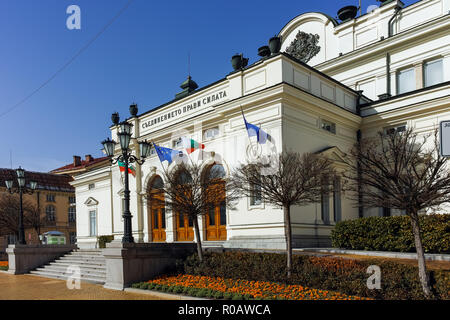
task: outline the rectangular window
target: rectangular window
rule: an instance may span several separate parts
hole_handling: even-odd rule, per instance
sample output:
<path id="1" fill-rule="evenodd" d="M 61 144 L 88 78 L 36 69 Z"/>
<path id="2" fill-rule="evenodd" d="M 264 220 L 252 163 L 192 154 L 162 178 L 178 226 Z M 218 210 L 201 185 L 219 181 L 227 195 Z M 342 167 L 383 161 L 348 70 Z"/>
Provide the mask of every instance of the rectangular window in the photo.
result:
<path id="1" fill-rule="evenodd" d="M 226 223 L 226 204 L 225 202 L 221 202 L 220 207 L 220 225 L 226 225 L 227 221 Z"/>
<path id="2" fill-rule="evenodd" d="M 177 139 L 172 141 L 172 147 L 176 149 L 177 148 L 182 148 L 183 146 L 182 139 L 180 138 Z"/>
<path id="3" fill-rule="evenodd" d="M 165 208 L 162 208 L 161 211 L 161 220 L 162 218 L 161 224 L 161 228 L 164 229 L 166 228 L 166 223 Z"/>
<path id="4" fill-rule="evenodd" d="M 184 226 L 184 216 L 181 212 L 179 215 L 179 228 L 183 228 Z"/>
<path id="5" fill-rule="evenodd" d="M 88 189 L 91 190 L 95 188 L 95 184 L 93 183 L 91 184 L 89 184 Z"/>
<path id="6" fill-rule="evenodd" d="M 321 197 L 321 218 L 324 224 L 329 224 L 330 220 L 330 212 L 329 197 L 329 193 L 328 182 L 324 182 L 323 189 Z"/>
<path id="7" fill-rule="evenodd" d="M 73 196 L 69 196 L 69 204 L 75 204 L 76 202 L 76 198 Z"/>
<path id="8" fill-rule="evenodd" d="M 250 205 L 252 206 L 261 205 L 262 201 L 262 197 L 261 188 L 259 185 L 253 185 L 252 188 L 252 192 L 250 198 Z"/>
<path id="9" fill-rule="evenodd" d="M 70 240 L 70 244 L 75 244 L 76 242 L 76 232 L 70 232 L 69 234 Z"/>
<path id="10" fill-rule="evenodd" d="M 97 225 L 96 214 L 96 210 L 91 210 L 93 211 L 89 211 L 90 230 L 90 236 L 97 236 Z"/>
<path id="11" fill-rule="evenodd" d="M 55 195 L 53 194 L 47 194 L 46 198 L 47 202 L 55 202 Z"/>
<path id="12" fill-rule="evenodd" d="M 215 208 L 212 204 L 209 209 L 208 215 L 209 219 L 209 224 L 210 226 L 214 226 L 215 224 Z"/>
<path id="13" fill-rule="evenodd" d="M 397 72 L 397 94 L 401 94 L 407 92 L 412 91 L 416 89 L 416 84 L 415 73 L 414 68 L 412 68 L 403 70 Z"/>
<path id="14" fill-rule="evenodd" d="M 337 222 L 341 221 L 342 217 L 341 216 L 341 183 L 340 178 L 336 178 L 334 182 L 333 195 L 333 207 L 334 221 Z"/>
<path id="15" fill-rule="evenodd" d="M 424 86 L 426 87 L 441 83 L 443 82 L 443 61 L 444 60 L 440 59 L 438 60 L 430 61 L 425 63 L 424 66 Z"/>
<path id="16" fill-rule="evenodd" d="M 68 212 L 68 221 L 71 222 L 75 222 L 76 220 L 76 207 L 72 206 L 73 207 L 69 207 Z"/>
<path id="17" fill-rule="evenodd" d="M 336 124 L 332 122 L 325 120 L 321 120 L 321 127 L 322 129 L 331 133 L 336 134 Z"/>
<path id="18" fill-rule="evenodd" d="M 400 125 L 388 127 L 385 127 L 383 130 L 385 135 L 388 135 L 393 134 L 397 132 L 397 133 L 406 131 L 407 127 L 406 124 L 402 124 Z"/>

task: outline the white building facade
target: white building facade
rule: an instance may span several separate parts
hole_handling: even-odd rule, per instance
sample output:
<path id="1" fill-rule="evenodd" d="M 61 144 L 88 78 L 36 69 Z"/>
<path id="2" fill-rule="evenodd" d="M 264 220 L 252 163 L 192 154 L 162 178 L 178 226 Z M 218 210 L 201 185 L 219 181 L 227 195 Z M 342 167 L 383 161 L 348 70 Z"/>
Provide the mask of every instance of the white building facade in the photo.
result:
<path id="1" fill-rule="evenodd" d="M 341 159 L 357 140 L 358 134 L 365 136 L 390 128 L 414 127 L 418 132 L 430 132 L 443 120 L 450 120 L 450 0 L 422 0 L 406 8 L 401 1 L 390 1 L 369 13 L 339 24 L 329 16 L 319 13 L 305 13 L 291 20 L 279 33 L 282 40 L 281 52 L 262 59 L 244 68 L 231 73 L 221 80 L 127 120 L 134 125 L 131 148 L 139 155 L 138 141 L 149 140 L 160 146 L 182 150 L 178 139 L 184 136 L 205 144 L 204 153 L 195 152 L 189 156 L 200 162 L 206 172 L 214 164 L 223 166 L 226 177 L 234 167 L 252 157 L 253 143 L 248 137 L 241 111 L 245 113 L 247 121 L 260 127 L 272 136 L 272 142 L 261 146 L 258 152 L 271 153 L 289 149 L 299 152 L 320 152 L 331 158 L 338 170 L 344 170 Z M 218 202 L 213 221 L 206 216 L 199 218 L 201 238 L 205 245 L 241 248 L 285 248 L 283 211 L 253 198 L 242 198 L 234 210 L 227 210 Z M 106 165 L 75 176 L 77 211 L 77 243 L 80 248 L 97 246 L 97 236 L 112 235 L 119 240 L 123 234 L 123 175 L 117 165 Z M 168 164 L 160 161 L 154 152 L 142 166 L 136 165 L 136 177 L 130 176 L 131 204 L 133 236 L 136 242 L 162 241 L 166 242 L 195 241 L 191 221 L 185 221 L 153 204 L 150 197 Z M 362 212 L 341 192 L 335 191 L 319 203 L 304 207 L 294 207 L 291 212 L 292 231 L 294 246 L 301 247 L 330 246 L 330 231 L 337 221 L 372 215 L 383 215 L 382 210 L 366 209 Z M 319 35 L 320 52 L 305 65 L 284 52 L 299 31 Z M 117 141 L 117 126 L 111 126 L 111 138 Z"/>

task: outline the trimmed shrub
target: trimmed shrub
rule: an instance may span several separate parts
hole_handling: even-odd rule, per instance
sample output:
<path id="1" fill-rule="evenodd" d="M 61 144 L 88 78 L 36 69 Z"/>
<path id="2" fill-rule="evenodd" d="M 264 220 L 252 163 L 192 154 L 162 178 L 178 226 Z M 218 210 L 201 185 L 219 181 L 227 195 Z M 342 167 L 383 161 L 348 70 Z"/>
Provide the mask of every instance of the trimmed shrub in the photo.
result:
<path id="1" fill-rule="evenodd" d="M 370 217 L 338 222 L 332 231 L 331 236 L 333 247 L 345 249 L 377 251 L 386 251 L 415 252 L 414 236 L 413 235 L 409 216 L 393 216 L 391 217 Z M 445 214 L 441 215 L 437 214 L 431 215 L 423 215 L 419 216 L 419 223 L 421 231 L 423 245 L 425 253 L 450 253 L 450 214 Z"/>
<path id="2" fill-rule="evenodd" d="M 102 235 L 104 236 L 100 236 L 96 239 L 98 239 L 99 248 L 106 248 L 106 243 L 109 243 L 113 241 L 114 240 L 114 236 L 110 235 Z"/>
<path id="3" fill-rule="evenodd" d="M 195 255 L 188 257 L 185 262 L 184 273 L 195 275 L 259 281 L 269 281 L 290 284 L 297 284 L 313 288 L 340 292 L 344 294 L 379 299 L 424 299 L 423 293 L 419 280 L 417 267 L 389 261 L 371 260 L 356 260 L 339 258 L 293 255 L 293 264 L 292 275 L 290 279 L 286 279 L 286 258 L 285 254 L 230 251 L 224 253 L 212 252 L 205 252 L 203 262 L 199 262 Z M 429 271 L 432 286 L 437 298 L 442 299 L 450 299 L 449 286 L 450 271 Z M 378 265 L 381 270 L 381 290 L 367 288 L 367 280 L 370 276 L 366 269 L 371 265 Z M 225 293 L 223 299 L 233 299 L 232 295 Z"/>

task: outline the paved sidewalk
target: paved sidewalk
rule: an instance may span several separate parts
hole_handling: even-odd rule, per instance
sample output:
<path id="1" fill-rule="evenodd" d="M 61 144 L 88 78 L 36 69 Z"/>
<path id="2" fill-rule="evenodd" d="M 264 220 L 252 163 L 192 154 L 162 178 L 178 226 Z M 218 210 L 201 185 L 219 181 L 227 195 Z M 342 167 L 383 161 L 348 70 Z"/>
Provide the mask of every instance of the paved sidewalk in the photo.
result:
<path id="1" fill-rule="evenodd" d="M 66 280 L 51 279 L 32 275 L 11 275 L 4 272 L 0 272 L 0 300 L 166 300 L 164 298 L 152 295 L 112 290 L 106 289 L 99 285 L 81 282 L 81 288 L 69 290 L 66 285 Z"/>

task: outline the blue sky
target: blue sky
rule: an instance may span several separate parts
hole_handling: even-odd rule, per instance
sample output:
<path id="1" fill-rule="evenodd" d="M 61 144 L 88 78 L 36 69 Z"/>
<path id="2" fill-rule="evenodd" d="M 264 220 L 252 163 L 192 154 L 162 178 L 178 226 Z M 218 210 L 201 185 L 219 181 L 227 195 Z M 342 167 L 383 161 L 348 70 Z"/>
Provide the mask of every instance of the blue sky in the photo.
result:
<path id="1" fill-rule="evenodd" d="M 233 54 L 242 52 L 253 62 L 257 60 L 257 48 L 266 44 L 269 38 L 278 33 L 287 22 L 299 14 L 310 11 L 322 12 L 335 17 L 338 9 L 346 5 L 357 5 L 359 1 L 260 1 L 180 1 L 176 0 L 166 1 L 134 0 L 122 15 L 66 68 L 30 98 L 12 110 L 14 106 L 43 84 L 63 66 L 82 48 L 124 7 L 128 0 L 0 0 L 0 124 L 3 136 L 0 146 L 0 168 L 11 168 L 10 153 L 13 169 L 19 166 L 32 171 L 49 171 L 71 162 L 73 155 L 101 157 L 101 141 L 109 135 L 110 115 L 116 111 L 124 117 L 129 115 L 128 108 L 132 102 L 138 103 L 140 114 L 173 99 L 175 94 L 182 90 L 178 87 L 187 77 L 188 53 L 191 58 L 191 76 L 201 87 L 225 77 L 232 70 L 230 59 Z M 70 30 L 66 28 L 67 7 L 74 4 L 81 8 L 81 30 Z M 377 4 L 376 0 L 362 0 L 363 13 L 370 4 Z M 407 5 L 417 1 L 403 1 Z"/>

